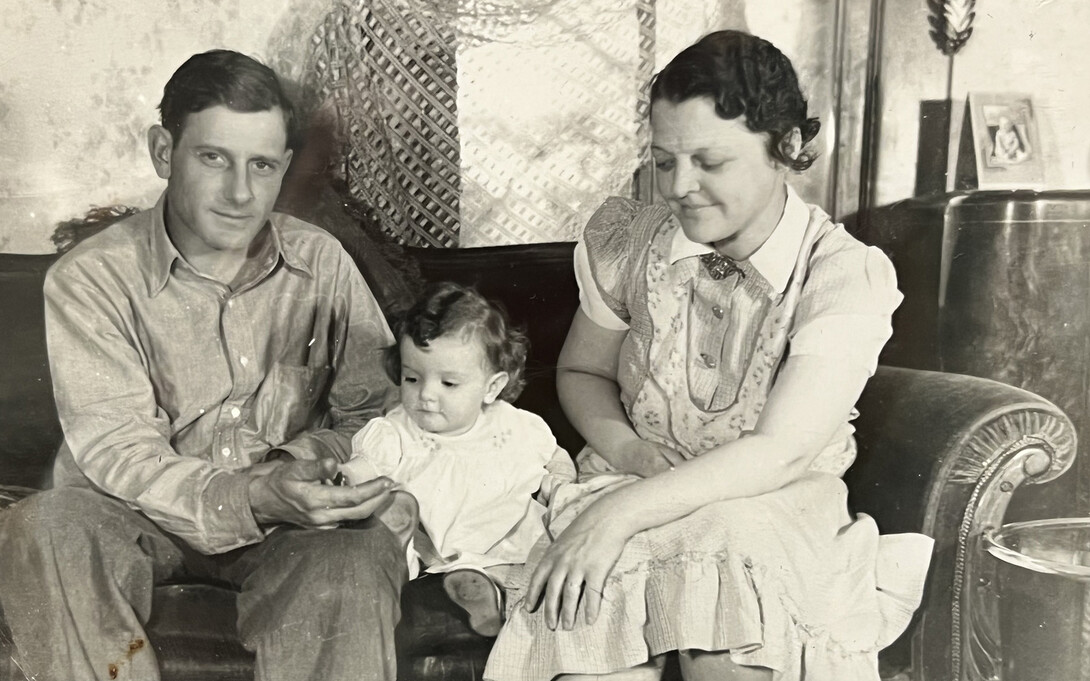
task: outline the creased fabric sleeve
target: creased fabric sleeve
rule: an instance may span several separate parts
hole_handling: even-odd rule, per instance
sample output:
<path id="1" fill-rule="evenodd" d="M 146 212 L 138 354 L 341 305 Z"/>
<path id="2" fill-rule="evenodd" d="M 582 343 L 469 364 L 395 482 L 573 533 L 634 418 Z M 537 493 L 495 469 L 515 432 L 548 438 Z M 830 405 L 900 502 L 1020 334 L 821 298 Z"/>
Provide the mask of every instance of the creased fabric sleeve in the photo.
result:
<path id="1" fill-rule="evenodd" d="M 126 292 L 91 284 L 76 264 L 48 272 L 44 288 L 47 343 L 59 418 L 74 461 L 91 483 L 106 493 L 131 504 L 163 528 L 204 553 L 220 553 L 264 539 L 264 534 L 255 521 L 250 508 L 247 476 L 217 468 L 203 459 L 179 456 L 170 445 L 170 425 L 167 416 L 158 408 L 145 366 L 149 360 L 139 349 L 131 317 L 124 303 Z"/>
<path id="2" fill-rule="evenodd" d="M 279 447 L 299 459 L 333 458 L 341 462 L 347 461 L 351 453 L 351 438 L 371 419 L 381 415 L 392 385 L 382 367 L 382 351 L 395 341 L 377 302 L 352 259 L 341 249 L 337 272 L 318 274 L 335 277 L 333 328 L 330 332 L 332 376 L 327 398 L 330 421 L 328 427 L 311 429 L 300 433 Z"/>
<path id="3" fill-rule="evenodd" d="M 606 302 L 595 282 L 584 243 L 581 241 L 576 244 L 574 252 L 574 271 L 579 290 L 580 307 L 589 319 L 604 328 L 617 331 L 627 331 L 629 327 Z"/>
<path id="4" fill-rule="evenodd" d="M 348 479 L 349 483 L 354 485 L 383 476 L 394 476 L 403 458 L 403 450 L 401 440 L 396 428 L 385 417 L 372 420 L 351 439 L 352 453 L 350 460 L 339 468 Z"/>
<path id="5" fill-rule="evenodd" d="M 873 375 L 877 367 L 879 353 L 892 334 L 891 316 L 904 297 L 897 289 L 896 274 L 890 260 L 878 248 L 868 247 L 839 251 L 814 264 L 811 274 L 812 284 L 800 299 L 795 327 L 790 340 L 790 355 L 814 355 L 840 360 L 847 359 Z"/>
<path id="6" fill-rule="evenodd" d="M 580 290 L 581 307 L 590 319 L 604 327 L 615 330 L 626 330 L 630 321 L 626 300 L 629 292 L 630 226 L 638 213 L 640 205 L 632 200 L 612 196 L 604 202 L 592 216 L 585 227 L 583 238 L 576 250 L 575 271 Z"/>

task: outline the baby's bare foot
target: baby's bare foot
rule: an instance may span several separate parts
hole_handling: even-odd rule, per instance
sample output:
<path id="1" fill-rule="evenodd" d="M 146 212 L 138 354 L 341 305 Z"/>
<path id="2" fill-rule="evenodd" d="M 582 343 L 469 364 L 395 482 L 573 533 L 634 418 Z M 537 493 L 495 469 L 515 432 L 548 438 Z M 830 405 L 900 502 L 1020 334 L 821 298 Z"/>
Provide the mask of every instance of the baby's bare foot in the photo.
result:
<path id="1" fill-rule="evenodd" d="M 469 616 L 469 625 L 472 630 L 484 636 L 493 637 L 499 633 L 503 620 L 501 611 L 500 592 L 497 586 L 483 573 L 473 570 L 462 569 L 447 573 L 443 579 L 444 588 L 451 600 L 465 610 Z"/>

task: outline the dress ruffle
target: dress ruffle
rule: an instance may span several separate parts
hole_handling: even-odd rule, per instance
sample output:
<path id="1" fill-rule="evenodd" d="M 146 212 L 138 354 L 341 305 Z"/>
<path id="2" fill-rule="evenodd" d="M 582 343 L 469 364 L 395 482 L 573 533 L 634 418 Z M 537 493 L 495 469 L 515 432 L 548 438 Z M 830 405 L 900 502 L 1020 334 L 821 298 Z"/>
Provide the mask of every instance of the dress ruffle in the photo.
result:
<path id="1" fill-rule="evenodd" d="M 836 476 L 816 475 L 762 498 L 714 504 L 679 521 L 639 534 L 628 543 L 605 587 L 600 615 L 594 625 L 587 625 L 580 610 L 573 630 L 549 630 L 541 613 L 526 613 L 521 606 L 524 584 L 548 543 L 542 542 L 531 555 L 527 570 L 510 585 L 508 620 L 490 656 L 484 678 L 499 681 L 548 681 L 563 673 L 603 674 L 634 667 L 671 650 L 730 651 L 734 663 L 772 668 L 775 680 L 878 680 L 877 651 L 900 633 L 917 605 L 930 552 L 930 539 L 880 540 L 873 522 L 866 515 L 852 521 L 843 506 L 842 483 Z M 574 502 L 557 517 L 555 531 L 608 487 Z M 839 500 L 840 507 L 816 507 L 824 499 Z M 899 551 L 901 560 L 880 556 Z"/>

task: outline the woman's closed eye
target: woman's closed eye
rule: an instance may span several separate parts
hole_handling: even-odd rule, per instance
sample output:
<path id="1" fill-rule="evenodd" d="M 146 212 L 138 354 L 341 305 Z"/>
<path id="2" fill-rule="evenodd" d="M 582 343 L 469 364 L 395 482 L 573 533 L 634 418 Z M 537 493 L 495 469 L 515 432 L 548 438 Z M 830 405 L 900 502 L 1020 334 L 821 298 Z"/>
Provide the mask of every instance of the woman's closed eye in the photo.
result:
<path id="1" fill-rule="evenodd" d="M 694 160 L 701 169 L 708 171 L 713 171 L 721 168 L 727 164 L 730 159 L 717 157 L 696 157 Z"/>

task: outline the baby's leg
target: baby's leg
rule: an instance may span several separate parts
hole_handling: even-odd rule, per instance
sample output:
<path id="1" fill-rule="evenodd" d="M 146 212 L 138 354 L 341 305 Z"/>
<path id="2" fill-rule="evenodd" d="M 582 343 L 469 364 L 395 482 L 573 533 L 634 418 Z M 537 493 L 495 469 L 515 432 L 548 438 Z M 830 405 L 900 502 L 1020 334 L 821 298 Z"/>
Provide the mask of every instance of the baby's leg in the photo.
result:
<path id="1" fill-rule="evenodd" d="M 385 524 L 398 540 L 403 549 L 407 547 L 419 522 L 419 508 L 417 500 L 411 493 L 400 490 L 396 490 L 391 493 L 391 500 L 387 505 L 375 513 L 375 517 Z"/>
<path id="2" fill-rule="evenodd" d="M 498 635 L 503 622 L 502 605 L 501 600 L 502 592 L 495 582 L 482 571 L 471 569 L 458 569 L 444 575 L 443 580 L 444 588 L 452 601 L 466 611 L 469 616 L 469 624 L 471 629 L 481 635 L 491 637 Z"/>

